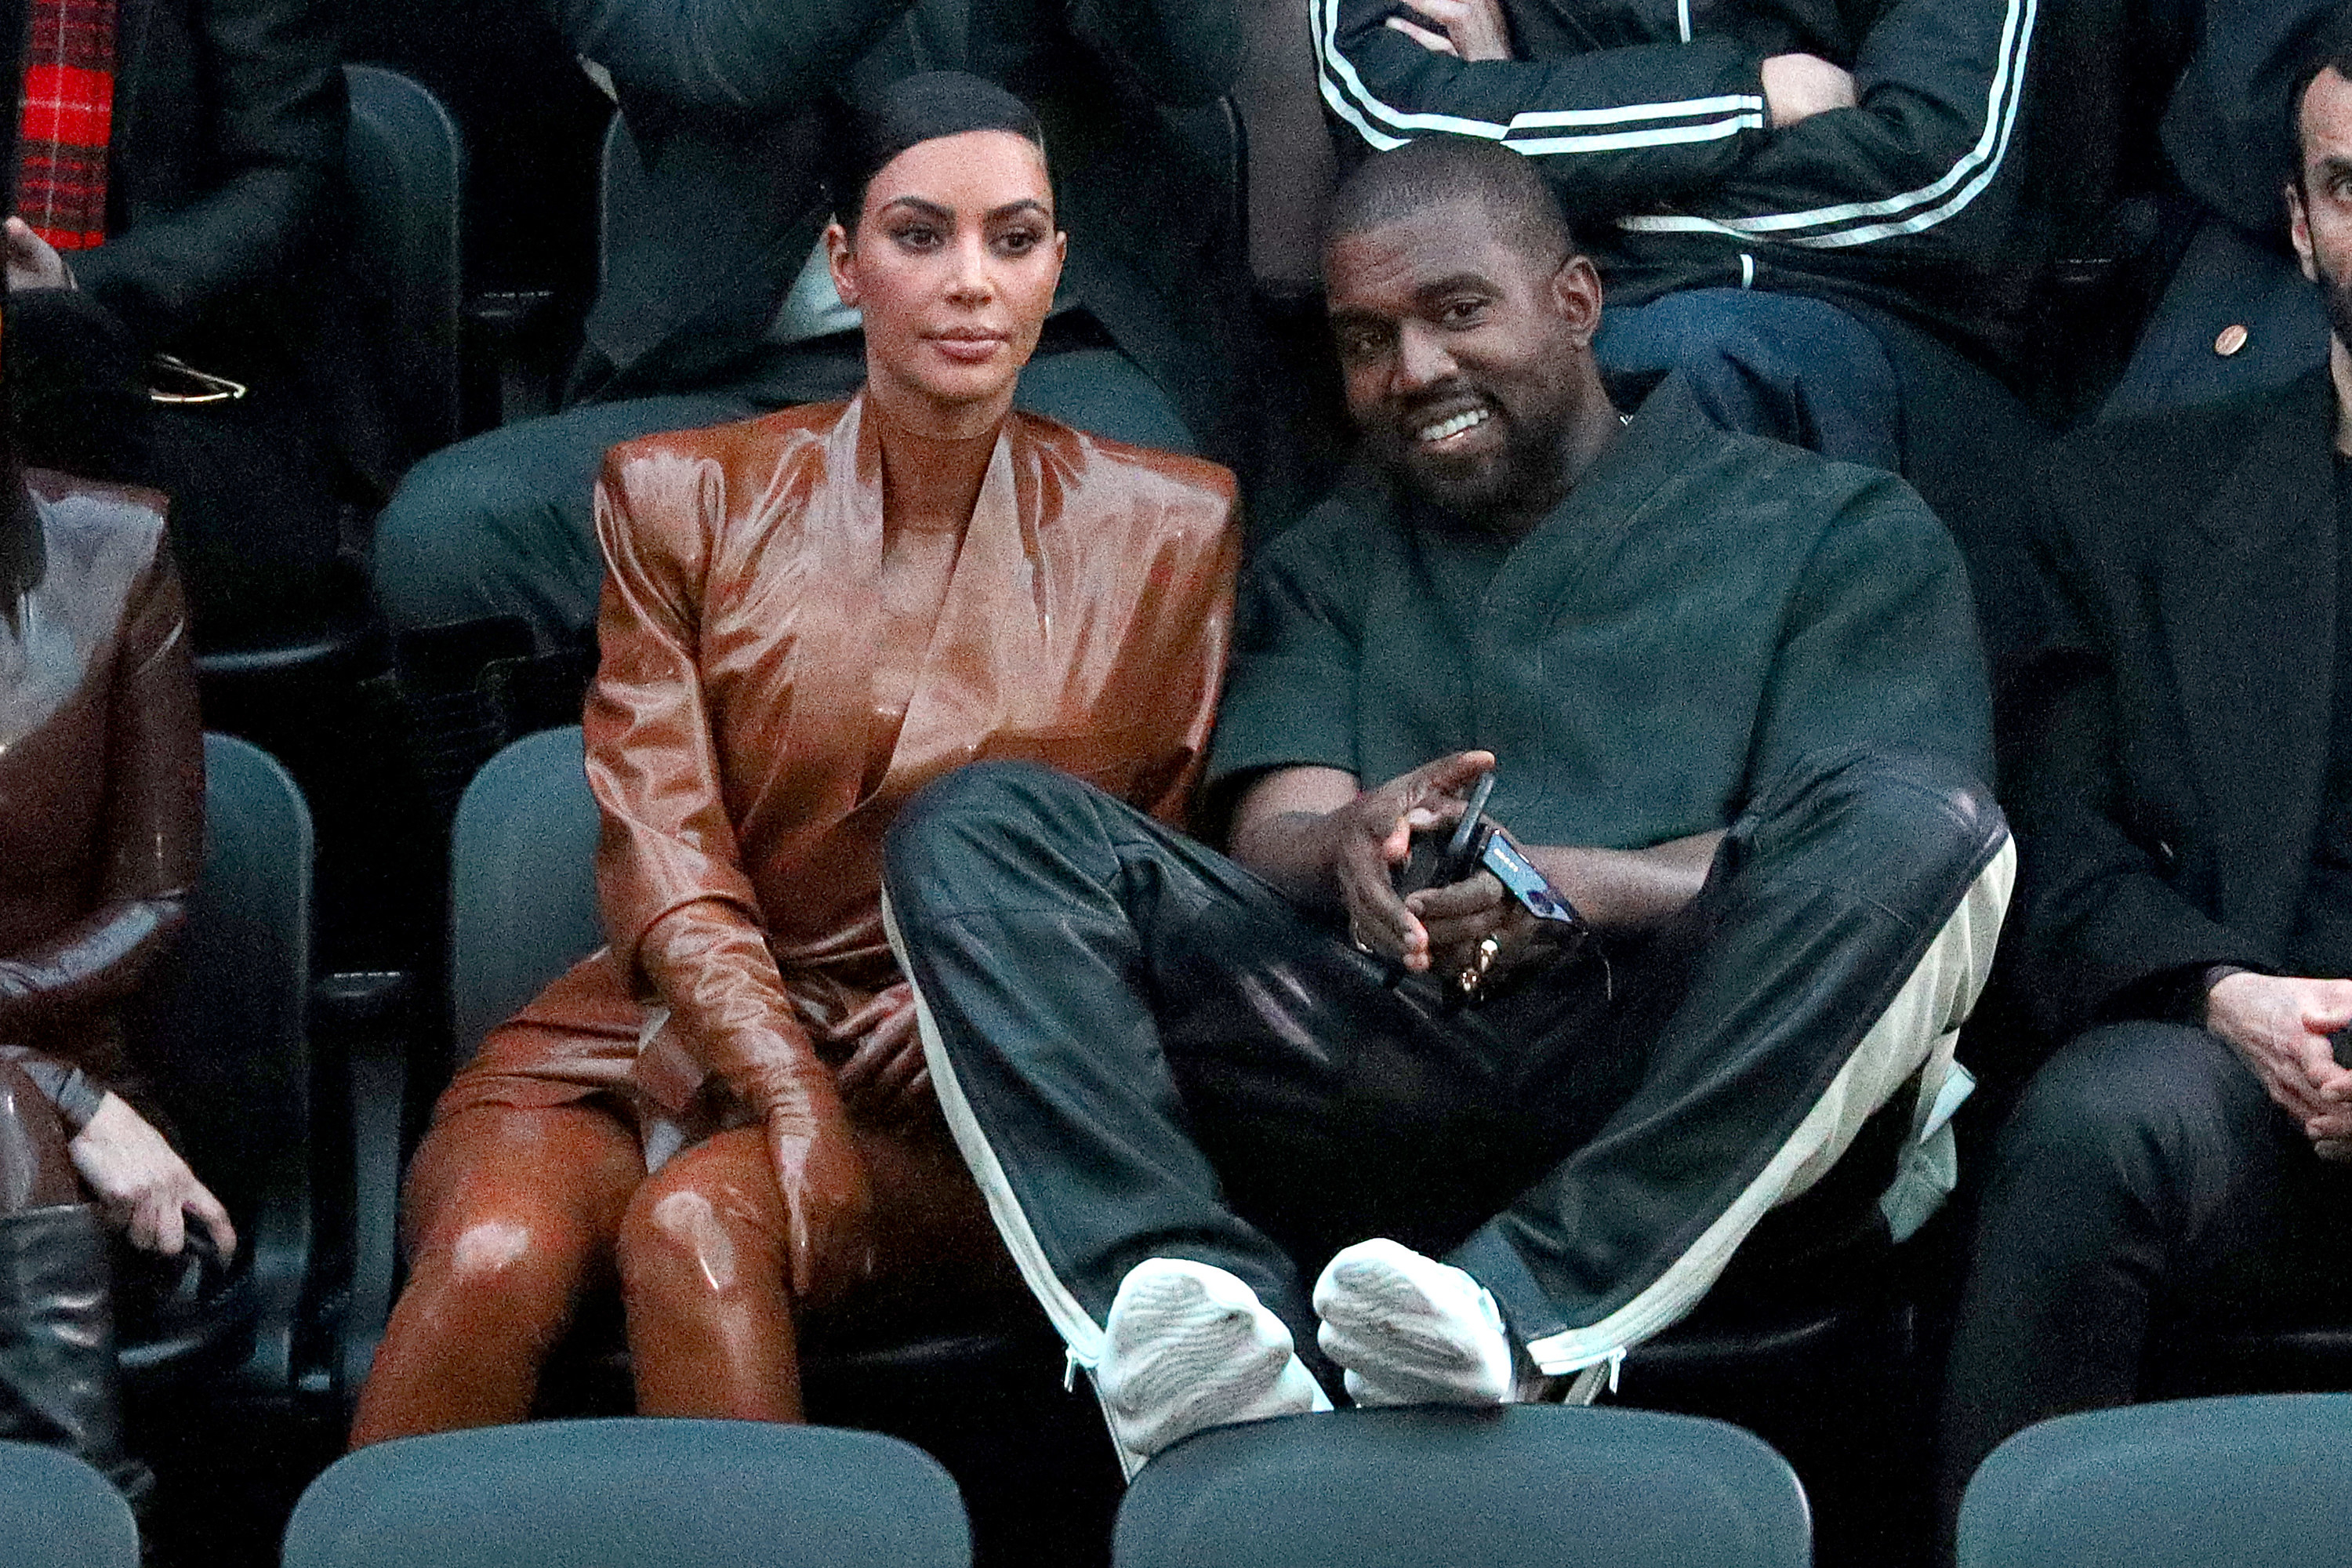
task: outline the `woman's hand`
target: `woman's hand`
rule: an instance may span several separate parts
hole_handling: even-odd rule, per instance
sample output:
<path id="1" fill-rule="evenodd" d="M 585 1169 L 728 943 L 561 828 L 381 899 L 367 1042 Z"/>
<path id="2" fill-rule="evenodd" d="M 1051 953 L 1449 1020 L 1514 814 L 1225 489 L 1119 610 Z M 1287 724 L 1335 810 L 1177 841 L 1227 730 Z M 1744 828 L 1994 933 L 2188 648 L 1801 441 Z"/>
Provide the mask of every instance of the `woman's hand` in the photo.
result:
<path id="1" fill-rule="evenodd" d="M 237 1239 L 226 1211 L 162 1135 L 119 1096 L 109 1092 L 91 1119 L 69 1142 L 68 1151 L 76 1169 L 112 1221 L 126 1225 L 130 1240 L 142 1249 L 176 1257 L 184 1248 L 187 1218 L 202 1226 L 224 1259 L 234 1254 Z"/>
<path id="2" fill-rule="evenodd" d="M 799 1104 L 778 1107 L 764 1119 L 770 1152 L 787 1215 L 786 1266 L 793 1300 L 802 1305 L 821 1307 L 840 1300 L 872 1276 L 874 1254 L 870 1223 L 872 1202 L 865 1164 L 836 1103 L 819 1107 Z"/>
<path id="3" fill-rule="evenodd" d="M 929 1100 L 930 1081 L 919 1033 L 911 985 L 903 980 L 877 994 L 866 1005 L 824 1031 L 826 1038 L 835 1043 L 855 1042 L 855 1049 L 838 1070 L 837 1081 L 845 1105 L 878 1119 L 901 1120 L 919 1113 Z"/>

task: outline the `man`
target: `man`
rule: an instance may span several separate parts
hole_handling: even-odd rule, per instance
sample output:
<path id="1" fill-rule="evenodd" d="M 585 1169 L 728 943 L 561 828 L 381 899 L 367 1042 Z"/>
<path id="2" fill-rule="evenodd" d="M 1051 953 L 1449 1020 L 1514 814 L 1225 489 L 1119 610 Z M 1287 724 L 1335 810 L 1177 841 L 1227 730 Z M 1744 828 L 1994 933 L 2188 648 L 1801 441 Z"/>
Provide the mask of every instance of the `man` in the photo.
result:
<path id="1" fill-rule="evenodd" d="M 2331 1043 L 2352 1019 L 2352 641 L 2345 633 L 2352 532 L 2352 16 L 2339 12 L 2294 81 L 2300 161 L 2285 192 L 2295 252 L 2322 291 L 2333 331 L 2327 370 L 2255 397 L 2103 425 L 2060 449 L 2041 477 L 2047 510 L 2040 532 L 2080 630 L 2032 666 L 2021 689 L 2038 714 L 2013 795 L 2031 867 L 2018 975 L 2050 1036 L 2070 1041 L 2032 1078 L 2000 1140 L 1951 1352 L 1940 1460 L 1948 1510 L 1983 1456 L 2011 1432 L 2049 1415 L 2131 1402 L 2151 1378 L 2154 1331 L 2181 1325 L 2226 1326 L 2352 1309 L 2352 1081 Z"/>
<path id="2" fill-rule="evenodd" d="M 2039 8 L 2033 0 L 1874 0 L 1861 6 L 1824 7 L 1776 0 L 1564 6 L 1552 0 L 1308 0 L 1324 100 L 1344 158 L 1437 131 L 1492 138 L 1535 161 L 1588 237 L 1615 303 L 1600 346 L 1606 372 L 1684 369 L 1732 425 L 1910 474 L 1908 405 L 1943 417 L 1921 374 L 1992 397 L 1947 361 L 1953 346 L 1994 365 L 2014 352 L 2018 318 L 2044 248 L 2021 202 L 2024 159 L 2021 126 Z"/>
<path id="3" fill-rule="evenodd" d="M 1989 706 L 1961 565 L 1943 531 L 1897 480 L 1716 428 L 1670 384 L 1627 423 L 1607 401 L 1591 363 L 1601 289 L 1529 165 L 1492 144 L 1441 137 L 1371 161 L 1337 193 L 1325 274 L 1349 403 L 1378 464 L 1269 551 L 1246 591 L 1211 767 L 1213 796 L 1234 803 L 1231 861 L 1046 770 L 999 765 L 954 774 L 909 806 L 890 839 L 885 892 L 941 1104 L 1025 1278 L 1096 1384 L 1129 1466 L 1203 1425 L 1358 1402 L 1506 1401 L 1574 1373 L 1588 1396 L 1624 1350 L 1688 1310 L 1768 1209 L 1812 1187 L 1857 1142 L 1883 1159 L 1861 1202 L 1819 1205 L 1807 1237 L 1881 1220 L 1872 1202 L 1949 1075 L 1951 1037 L 1983 980 L 2011 872 L 2005 826 L 1983 790 Z M 1442 848 L 1489 765 L 1495 814 L 1525 842 L 1402 900 L 1391 882 L 1418 835 Z M 1538 934 L 1546 877 L 1598 932 L 1597 946 Z"/>

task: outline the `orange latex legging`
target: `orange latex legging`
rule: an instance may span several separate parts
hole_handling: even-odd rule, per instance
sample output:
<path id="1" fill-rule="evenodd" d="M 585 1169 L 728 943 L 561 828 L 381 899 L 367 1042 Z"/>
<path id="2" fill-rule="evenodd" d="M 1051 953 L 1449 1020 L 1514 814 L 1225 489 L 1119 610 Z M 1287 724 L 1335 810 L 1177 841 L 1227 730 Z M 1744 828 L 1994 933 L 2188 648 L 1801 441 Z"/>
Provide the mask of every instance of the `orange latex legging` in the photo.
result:
<path id="1" fill-rule="evenodd" d="M 432 1431 L 520 1421 L 528 1417 L 542 1362 L 567 1328 L 583 1289 L 620 1279 L 639 1413 L 789 1421 L 801 1419 L 796 1316 L 784 1272 L 784 1210 L 761 1130 L 726 1131 L 680 1153 L 648 1177 L 634 1131 L 607 1102 L 593 1100 L 530 1110 L 480 1102 L 437 1121 L 414 1162 L 404 1198 L 411 1272 L 361 1398 L 351 1446 Z M 874 1197 L 875 1273 L 863 1293 L 999 1289 L 1014 1279 L 980 1196 L 935 1115 L 906 1130 L 853 1124 Z"/>

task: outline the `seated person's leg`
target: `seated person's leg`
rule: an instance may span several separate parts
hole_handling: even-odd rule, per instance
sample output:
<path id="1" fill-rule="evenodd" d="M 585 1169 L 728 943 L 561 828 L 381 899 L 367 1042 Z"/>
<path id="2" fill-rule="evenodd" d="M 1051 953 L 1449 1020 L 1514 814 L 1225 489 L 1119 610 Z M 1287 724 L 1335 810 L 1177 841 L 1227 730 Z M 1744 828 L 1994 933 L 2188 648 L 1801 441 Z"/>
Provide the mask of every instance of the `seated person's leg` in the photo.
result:
<path id="1" fill-rule="evenodd" d="M 915 989 L 936 1092 L 957 1143 L 992 1205 L 1024 1277 L 1078 1362 L 1092 1370 L 1130 1461 L 1199 1426 L 1325 1404 L 1295 1352 L 1314 1357 L 1314 1318 L 1296 1258 L 1228 1204 L 1228 1184 L 1278 1186 L 1275 1173 L 1212 1163 L 1192 1130 L 1208 1102 L 1288 1131 L 1298 1164 L 1329 1165 L 1318 1142 L 1345 1131 L 1318 1112 L 1336 1086 L 1329 1058 L 1299 1048 L 1283 1018 L 1250 1026 L 1244 1003 L 1224 1009 L 1237 1043 L 1181 1089 L 1151 996 L 1137 993 L 1135 976 L 1171 969 L 1154 945 L 1278 955 L 1312 942 L 1307 962 L 1353 962 L 1376 994 L 1378 968 L 1304 925 L 1269 886 L 1097 791 L 1045 768 L 999 763 L 965 769 L 919 795 L 903 810 L 887 841 L 886 880 L 892 942 Z M 1176 985 L 1207 1008 L 1217 1005 L 1190 969 Z"/>
<path id="2" fill-rule="evenodd" d="M 1939 1436 L 1939 1500 L 1948 1531 L 1969 1476 L 2002 1439 L 2033 1423 L 2063 1413 L 2126 1405 L 2141 1394 L 2152 1331 L 2170 1320 L 2230 1329 L 2290 1311 L 2332 1281 L 2339 1310 L 2351 1290 L 2340 1267 L 2352 1173 L 2318 1162 L 2307 1141 L 2231 1048 L 2203 1028 L 2139 1021 L 2084 1034 L 2051 1059 L 2030 1083 L 1998 1142 L 1951 1348 Z M 2335 1230 L 2325 1245 L 2305 1249 L 2313 1225 Z"/>
<path id="3" fill-rule="evenodd" d="M 605 1268 L 629 1196 L 644 1177 L 644 1157 L 635 1134 L 614 1110 L 592 1100 L 537 1109 L 479 1103 L 436 1121 L 413 1161 L 403 1201 L 411 1270 L 360 1398 L 351 1438 L 352 1447 L 428 1432 L 521 1421 L 529 1415 L 542 1362 L 568 1326 L 582 1289 Z"/>
<path id="4" fill-rule="evenodd" d="M 1558 1375 L 1597 1364 L 1670 1325 L 1694 1306 L 1768 1210 L 1803 1194 L 1829 1173 L 1874 1114 L 1898 1103 L 1943 1061 L 1986 978 L 2015 862 L 2001 816 L 1983 792 L 1944 762 L 1850 757 L 1809 760 L 1770 784 L 1727 834 L 1702 893 L 1654 940 L 1641 973 L 1620 976 L 1612 1022 L 1641 1062 L 1640 1079 L 1599 1129 L 1446 1258 L 1491 1290 L 1542 1371 Z M 1563 1120 L 1573 1113 L 1573 1056 L 1595 1049 L 1589 1038 L 1558 1042 L 1562 1066 L 1537 1087 L 1558 1099 L 1546 1113 Z"/>
<path id="5" fill-rule="evenodd" d="M 1702 289 L 1671 293 L 1644 305 L 1607 307 L 1593 353 L 1618 406 L 1630 410 L 1656 381 L 1679 370 L 1710 416 L 1725 428 L 1769 437 L 1841 460 L 1895 470 L 1901 452 L 1900 391 L 1884 349 L 1867 328 L 1833 304 L 1798 296 L 1730 289 Z"/>
<path id="6" fill-rule="evenodd" d="M 752 1127 L 722 1132 L 677 1154 L 642 1184 L 622 1224 L 618 1258 L 627 1313 L 638 1411 L 641 1415 L 791 1421 L 802 1419 L 799 1350 L 811 1317 L 863 1316 L 900 1307 L 919 1317 L 952 1300 L 1018 1289 L 976 1185 L 935 1121 L 905 1128 L 852 1124 L 873 1203 L 864 1224 L 842 1238 L 860 1249 L 857 1257 L 819 1257 L 812 1291 L 796 1297 L 787 1268 L 788 1220 L 764 1131 Z"/>
<path id="7" fill-rule="evenodd" d="M 646 435 L 752 416 L 765 408 L 732 393 L 665 395 L 585 405 L 484 433 L 432 455 L 412 468 L 376 523 L 373 574 L 378 602 L 396 630 L 510 615 L 528 620 L 544 650 L 578 642 L 592 631 L 604 571 L 590 516 L 593 484 L 606 451 L 614 444 Z"/>
<path id="8" fill-rule="evenodd" d="M 1151 448 L 1197 456 L 1199 446 L 1170 398 L 1134 362 L 1114 348 L 1096 347 L 1042 353 L 1024 368 L 1016 394 L 1016 405 L 1083 431 Z"/>

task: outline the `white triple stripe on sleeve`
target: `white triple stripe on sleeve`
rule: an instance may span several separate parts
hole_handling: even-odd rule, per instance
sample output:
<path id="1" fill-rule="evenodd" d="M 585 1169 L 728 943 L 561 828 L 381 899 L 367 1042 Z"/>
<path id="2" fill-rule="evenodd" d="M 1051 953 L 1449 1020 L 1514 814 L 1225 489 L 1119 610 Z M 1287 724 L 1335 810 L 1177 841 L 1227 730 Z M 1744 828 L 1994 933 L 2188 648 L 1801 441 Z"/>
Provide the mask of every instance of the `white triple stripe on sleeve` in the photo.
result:
<path id="1" fill-rule="evenodd" d="M 1926 186 L 1878 200 L 1835 205 L 1800 212 L 1715 219 L 1679 216 L 1637 216 L 1620 219 L 1620 226 L 1633 232 L 1707 232 L 1750 240 L 1777 240 L 1820 248 L 1842 247 L 1925 230 L 1962 210 L 1998 175 L 2012 137 L 2021 107 L 2038 6 L 2037 0 L 2008 0 L 2000 58 L 1988 93 L 1987 117 L 1979 138 L 1948 170 Z M 1816 234 L 1793 233 L 1801 229 L 1819 229 Z"/>
<path id="2" fill-rule="evenodd" d="M 1766 126 L 1761 96 L 1735 95 L 1581 110 L 1530 110 L 1500 121 L 1400 110 L 1372 94 L 1337 42 L 1339 0 L 1308 0 L 1323 99 L 1376 151 L 1399 147 L 1415 132 L 1446 132 L 1496 140 L 1530 157 L 1589 153 L 1718 140 Z M 1981 134 L 1948 170 L 1924 186 L 1886 197 L 1789 213 L 1715 218 L 1676 215 L 1643 215 L 1619 219 L 1622 227 L 1633 232 L 1716 234 L 1748 241 L 1776 241 L 1822 248 L 1842 247 L 1925 230 L 1961 211 L 1997 177 L 2014 135 L 2039 0 L 2009 0 Z M 1544 135 L 1528 132 L 1604 125 L 1625 129 Z M 1685 41 L 1690 37 L 1685 0 L 1678 0 L 1677 18 Z"/>
<path id="3" fill-rule="evenodd" d="M 1758 95 L 1732 94 L 1669 102 L 1569 110 L 1529 110 L 1503 122 L 1448 114 L 1404 110 L 1381 100 L 1369 89 L 1337 42 L 1339 0 L 1309 0 L 1309 16 L 1316 40 L 1320 90 L 1326 102 L 1375 150 L 1385 151 L 1403 144 L 1413 132 L 1443 132 L 1500 141 L 1528 156 L 1604 152 L 1722 139 L 1764 126 L 1764 100 Z M 1601 126 L 1619 128 L 1570 134 L 1528 135 L 1529 132 L 1556 132 Z"/>

